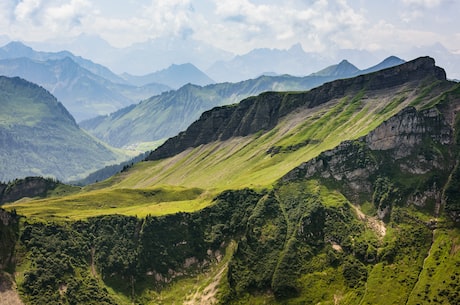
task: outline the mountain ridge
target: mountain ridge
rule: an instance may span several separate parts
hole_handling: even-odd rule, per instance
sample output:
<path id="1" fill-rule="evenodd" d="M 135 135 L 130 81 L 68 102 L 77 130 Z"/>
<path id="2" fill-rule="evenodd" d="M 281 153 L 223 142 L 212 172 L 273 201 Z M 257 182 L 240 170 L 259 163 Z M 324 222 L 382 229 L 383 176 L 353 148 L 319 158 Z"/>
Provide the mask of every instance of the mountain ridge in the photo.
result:
<path id="1" fill-rule="evenodd" d="M 123 72 L 122 77 L 134 85 L 141 86 L 151 83 L 159 83 L 167 85 L 173 89 L 177 89 L 189 83 L 191 84 L 203 86 L 216 83 L 204 73 L 191 63 L 186 63 L 184 64 L 174 64 L 165 69 L 155 72 L 140 76 L 131 75 Z"/>
<path id="2" fill-rule="evenodd" d="M 203 87 L 192 85 L 187 85 L 175 91 L 170 91 L 143 101 L 135 106 L 131 106 L 104 117 L 100 117 L 80 123 L 81 127 L 100 139 L 116 147 L 121 147 L 138 142 L 155 141 L 167 139 L 186 129 L 189 125 L 199 118 L 199 114 L 216 106 L 235 103 L 249 96 L 258 94 L 264 91 L 302 91 L 307 90 L 340 77 L 335 75 L 295 77 L 287 75 L 280 76 L 265 76 L 237 83 L 223 83 L 210 85 Z M 375 67 L 388 67 L 381 63 Z M 346 77 L 356 76 L 351 74 Z"/>
<path id="3" fill-rule="evenodd" d="M 435 66 L 434 59 L 427 57 L 421 57 L 402 65 L 365 75 L 361 75 L 351 79 L 336 80 L 310 90 L 299 97 L 299 101 L 310 101 L 314 103 L 292 104 L 283 105 L 284 96 L 277 93 L 263 93 L 261 99 L 249 98 L 234 106 L 226 106 L 210 110 L 202 114 L 199 120 L 193 123 L 187 130 L 168 140 L 149 155 L 148 160 L 155 160 L 172 156 L 190 147 L 194 147 L 217 140 L 223 140 L 237 136 L 244 136 L 262 130 L 266 131 L 274 127 L 280 117 L 301 106 L 312 108 L 332 99 L 345 94 L 345 90 L 350 91 L 358 91 L 363 89 L 363 84 L 367 84 L 365 88 L 372 90 L 382 89 L 410 81 L 423 79 L 431 76 L 439 80 L 447 80 L 444 70 Z M 237 122 L 244 124 L 235 126 L 232 122 Z M 204 132 L 208 133 L 208 135 L 201 134 Z"/>

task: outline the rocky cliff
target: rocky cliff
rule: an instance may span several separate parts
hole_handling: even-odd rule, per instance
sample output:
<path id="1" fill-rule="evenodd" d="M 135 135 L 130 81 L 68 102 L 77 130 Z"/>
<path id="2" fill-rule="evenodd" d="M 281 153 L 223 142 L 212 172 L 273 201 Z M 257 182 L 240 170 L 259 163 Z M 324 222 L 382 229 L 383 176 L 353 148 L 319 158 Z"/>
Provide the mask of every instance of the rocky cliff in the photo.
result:
<path id="1" fill-rule="evenodd" d="M 444 70 L 436 66 L 434 60 L 428 57 L 422 57 L 401 65 L 349 79 L 344 79 L 331 82 L 301 94 L 267 92 L 255 97 L 248 98 L 235 105 L 218 107 L 203 113 L 199 120 L 190 125 L 187 130 L 170 139 L 148 156 L 147 160 L 156 160 L 172 156 L 189 148 L 219 140 L 225 140 L 231 137 L 244 136 L 263 130 L 269 130 L 275 126 L 282 117 L 300 108 L 312 108 L 323 104 L 335 98 L 343 97 L 348 94 L 362 90 L 382 90 L 410 82 L 420 82 L 424 80 L 445 80 L 446 76 Z"/>
<path id="2" fill-rule="evenodd" d="M 315 178 L 328 180 L 340 185 L 344 193 L 349 195 L 351 200 L 362 205 L 364 199 L 373 201 L 377 209 L 378 216 L 382 219 L 388 217 L 392 203 L 411 202 L 423 206 L 430 200 L 435 202 L 434 214 L 439 214 L 440 207 L 443 196 L 442 190 L 448 182 L 447 178 L 456 166 L 455 157 L 458 153 L 455 143 L 455 126 L 451 125 L 444 114 L 438 109 L 444 109 L 443 104 L 439 106 L 419 111 L 412 107 L 406 108 L 363 137 L 354 141 L 345 141 L 332 150 L 324 152 L 317 157 L 300 165 L 282 178 L 284 182 L 302 179 L 310 179 Z M 376 193 L 383 182 L 387 183 L 385 191 L 387 197 L 383 201 Z M 460 98 L 458 97 L 449 103 L 460 107 Z M 418 185 L 411 185 L 411 181 L 418 179 Z M 457 216 L 452 214 L 454 220 L 458 222 Z"/>

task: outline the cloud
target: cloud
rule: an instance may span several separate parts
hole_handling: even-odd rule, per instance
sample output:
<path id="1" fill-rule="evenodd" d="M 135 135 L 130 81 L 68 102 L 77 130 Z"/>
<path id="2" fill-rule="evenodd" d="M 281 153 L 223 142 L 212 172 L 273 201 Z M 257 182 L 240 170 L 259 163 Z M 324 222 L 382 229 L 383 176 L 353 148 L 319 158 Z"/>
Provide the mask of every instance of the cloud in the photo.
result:
<path id="1" fill-rule="evenodd" d="M 1 0 L 0 5 L 0 35 L 7 35 L 14 39 L 27 41 L 60 40 L 77 36 L 83 33 L 100 36 L 114 46 L 121 47 L 155 38 L 170 37 L 199 40 L 225 50 L 240 54 L 248 52 L 255 48 L 282 48 L 286 49 L 299 42 L 306 51 L 327 52 L 331 50 L 343 48 L 364 49 L 398 49 L 411 44 L 421 45 L 435 39 L 447 45 L 450 49 L 460 49 L 458 39 L 452 39 L 458 31 L 458 19 L 454 12 L 458 12 L 459 6 L 454 0 L 394 0 L 386 2 L 337 0 L 234 0 L 225 2 L 214 0 L 139 0 L 119 1 L 101 0 L 95 1 L 83 0 Z"/>
<path id="2" fill-rule="evenodd" d="M 18 20 L 23 20 L 29 17 L 40 8 L 40 1 L 38 0 L 24 0 L 20 2 L 19 2 L 14 11 L 15 11 L 15 15 Z"/>
<path id="3" fill-rule="evenodd" d="M 315 1 L 299 1 L 267 2 L 257 4 L 248 0 L 235 0 L 230 3 L 220 1 L 216 3 L 215 15 L 219 18 L 219 25 L 211 28 L 217 31 L 223 31 L 225 37 L 231 37 L 235 41 L 226 43 L 224 40 L 220 42 L 223 48 L 230 48 L 229 44 L 233 44 L 233 48 L 239 45 L 235 42 L 239 41 L 240 53 L 244 50 L 249 50 L 257 46 L 270 47 L 282 45 L 286 48 L 300 41 L 306 50 L 320 50 L 328 48 L 332 45 L 344 42 L 349 45 L 344 38 L 345 34 L 340 34 L 352 30 L 358 30 L 365 24 L 365 18 L 355 11 L 344 0 L 327 1 L 323 0 Z M 342 39 L 337 38 L 341 35 Z"/>
<path id="4" fill-rule="evenodd" d="M 444 1 L 442 0 L 403 0 L 403 2 L 405 5 L 422 7 L 427 8 L 431 8 L 439 6 Z"/>

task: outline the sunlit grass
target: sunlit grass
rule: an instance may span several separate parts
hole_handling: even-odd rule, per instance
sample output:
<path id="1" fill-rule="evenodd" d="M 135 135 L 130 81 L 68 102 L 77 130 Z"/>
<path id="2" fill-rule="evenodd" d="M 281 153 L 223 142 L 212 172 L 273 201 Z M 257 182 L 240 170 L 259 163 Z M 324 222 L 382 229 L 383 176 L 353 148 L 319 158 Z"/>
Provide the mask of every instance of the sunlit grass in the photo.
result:
<path id="1" fill-rule="evenodd" d="M 141 162 L 121 173 L 106 180 L 86 187 L 76 194 L 48 199 L 17 203 L 7 207 L 16 209 L 20 214 L 38 217 L 60 217 L 68 219 L 79 219 L 92 216 L 117 213 L 142 217 L 148 214 L 161 215 L 182 211 L 191 212 L 211 204 L 212 198 L 224 190 L 245 188 L 260 189 L 271 188 L 275 182 L 297 166 L 312 159 L 324 151 L 334 148 L 343 141 L 356 139 L 365 135 L 384 121 L 418 98 L 417 92 L 422 92 L 422 98 L 416 104 L 421 107 L 431 100 L 424 100 L 427 91 L 404 87 L 393 89 L 388 94 L 370 95 L 363 91 L 327 103 L 313 108 L 300 108 L 282 119 L 274 129 L 243 137 L 232 138 L 224 142 L 219 141 L 191 148 L 167 159 Z M 156 196 L 148 195 L 149 190 L 161 190 Z M 277 153 L 269 153 L 273 147 L 282 147 Z M 340 202 L 340 198 L 331 198 L 330 202 Z M 290 93 L 294 98 L 297 93 Z M 192 190 L 200 190 L 196 194 Z"/>

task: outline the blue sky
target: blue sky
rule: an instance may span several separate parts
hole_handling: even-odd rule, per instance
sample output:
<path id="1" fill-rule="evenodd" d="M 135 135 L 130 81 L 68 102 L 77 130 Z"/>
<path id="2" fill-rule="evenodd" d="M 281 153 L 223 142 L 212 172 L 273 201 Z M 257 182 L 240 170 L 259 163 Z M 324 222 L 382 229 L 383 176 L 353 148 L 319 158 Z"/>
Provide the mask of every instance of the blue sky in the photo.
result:
<path id="1" fill-rule="evenodd" d="M 236 0 L 228 1 L 206 0 L 136 0 L 2 0 L 0 4 L 0 35 L 9 39 L 33 42 L 53 41 L 71 39 L 81 34 L 98 35 L 115 47 L 124 47 L 151 39 L 174 36 L 198 40 L 236 54 L 243 54 L 255 48 L 274 48 L 285 49 L 299 42 L 306 51 L 320 52 L 335 49 L 356 49 L 376 51 L 381 49 L 398 51 L 415 47 L 429 45 L 439 42 L 453 53 L 460 53 L 460 0 L 389 0 L 385 1 L 345 0 L 287 0 L 283 1 L 265 0 Z"/>

